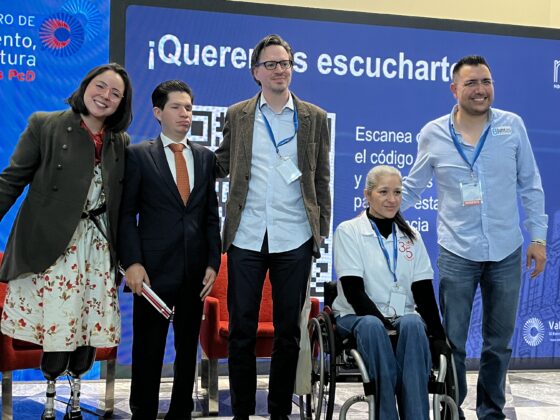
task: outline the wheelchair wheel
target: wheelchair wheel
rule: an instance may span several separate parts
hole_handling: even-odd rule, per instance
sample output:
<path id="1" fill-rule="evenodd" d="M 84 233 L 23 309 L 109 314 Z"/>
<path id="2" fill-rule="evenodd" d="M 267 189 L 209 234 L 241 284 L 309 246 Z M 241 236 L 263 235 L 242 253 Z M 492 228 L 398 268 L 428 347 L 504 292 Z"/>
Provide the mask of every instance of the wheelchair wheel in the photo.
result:
<path id="1" fill-rule="evenodd" d="M 458 382 L 454 359 L 452 355 L 447 358 L 447 366 L 448 366 L 445 378 L 445 395 L 449 396 L 457 405 L 458 399 Z M 442 403 L 441 414 L 441 420 L 454 420 L 452 413 L 448 406 Z"/>
<path id="2" fill-rule="evenodd" d="M 311 383 L 312 387 L 311 395 L 300 397 L 300 410 L 302 419 L 315 420 L 331 420 L 333 416 L 336 383 L 335 379 L 336 367 L 336 363 L 334 331 L 330 318 L 327 314 L 321 313 L 317 317 L 310 320 L 308 328 L 310 336 L 312 365 Z"/>

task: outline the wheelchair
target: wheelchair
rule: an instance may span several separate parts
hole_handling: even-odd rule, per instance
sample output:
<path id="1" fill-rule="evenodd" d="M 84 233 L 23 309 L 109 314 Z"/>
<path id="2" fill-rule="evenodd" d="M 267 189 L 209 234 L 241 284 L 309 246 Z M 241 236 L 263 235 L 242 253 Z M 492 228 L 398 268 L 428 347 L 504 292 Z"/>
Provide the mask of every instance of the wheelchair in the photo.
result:
<path id="1" fill-rule="evenodd" d="M 369 378 L 365 364 L 356 347 L 354 337 L 341 338 L 336 332 L 336 327 L 331 309 L 332 303 L 336 297 L 337 291 L 335 281 L 325 283 L 325 299 L 323 311 L 308 322 L 308 328 L 311 346 L 312 371 L 311 376 L 311 394 L 300 396 L 300 420 L 332 420 L 334 411 L 336 383 L 362 383 L 364 391 L 363 395 L 352 396 L 343 404 L 340 410 L 339 420 L 346 420 L 346 416 L 351 406 L 359 402 L 365 402 L 368 406 L 368 420 L 375 420 L 375 385 Z M 439 355 L 439 366 L 433 367 L 427 385 L 429 394 L 433 395 L 432 406 L 434 420 L 459 420 L 457 401 L 457 378 L 454 363 L 452 356 Z"/>

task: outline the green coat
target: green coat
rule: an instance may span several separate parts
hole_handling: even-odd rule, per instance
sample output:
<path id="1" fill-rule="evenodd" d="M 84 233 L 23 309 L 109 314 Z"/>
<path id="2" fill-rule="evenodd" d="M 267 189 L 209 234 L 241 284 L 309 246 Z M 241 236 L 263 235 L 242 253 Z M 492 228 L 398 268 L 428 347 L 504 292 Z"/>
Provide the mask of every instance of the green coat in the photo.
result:
<path id="1" fill-rule="evenodd" d="M 65 250 L 80 220 L 93 175 L 95 148 L 87 132 L 80 126 L 81 116 L 71 110 L 51 112 L 39 112 L 32 115 L 11 157 L 9 165 L 0 175 L 0 220 L 29 184 L 29 190 L 20 208 L 9 237 L 0 271 L 0 281 L 9 281 L 24 273 L 39 273 L 50 267 Z M 116 231 L 125 165 L 125 149 L 130 140 L 127 134 L 121 133 L 116 134 L 106 131 L 102 153 L 102 166 L 103 186 L 106 197 L 111 256 L 116 262 Z"/>

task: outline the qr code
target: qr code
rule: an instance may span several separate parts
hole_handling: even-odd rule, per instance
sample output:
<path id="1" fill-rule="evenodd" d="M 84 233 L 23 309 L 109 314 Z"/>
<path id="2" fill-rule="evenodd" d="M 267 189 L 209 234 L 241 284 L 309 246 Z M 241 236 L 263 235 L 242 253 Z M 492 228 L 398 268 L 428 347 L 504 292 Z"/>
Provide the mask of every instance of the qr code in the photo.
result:
<path id="1" fill-rule="evenodd" d="M 223 138 L 223 130 L 227 108 L 223 107 L 194 105 L 193 110 L 193 119 L 189 139 L 207 147 L 214 152 L 217 149 Z M 320 247 L 321 257 L 314 261 L 311 272 L 311 295 L 323 300 L 323 283 L 332 280 L 332 243 L 333 225 L 331 216 L 328 237 L 324 239 Z M 332 113 L 328 113 L 328 122 L 331 141 L 330 155 L 329 158 L 331 174 L 330 179 L 331 201 L 331 209 L 333 208 L 334 196 L 334 170 L 335 128 L 336 114 Z M 225 217 L 225 206 L 229 192 L 229 182 L 227 178 L 216 182 L 216 192 L 218 196 L 220 221 L 222 227 Z"/>

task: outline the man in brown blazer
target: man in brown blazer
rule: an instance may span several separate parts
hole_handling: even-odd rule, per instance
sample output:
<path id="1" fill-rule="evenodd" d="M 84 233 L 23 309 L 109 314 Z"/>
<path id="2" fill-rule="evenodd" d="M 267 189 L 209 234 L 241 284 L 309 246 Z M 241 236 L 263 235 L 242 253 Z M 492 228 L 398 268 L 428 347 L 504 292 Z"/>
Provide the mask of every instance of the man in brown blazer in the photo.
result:
<path id="1" fill-rule="evenodd" d="M 321 238 L 328 234 L 331 208 L 329 185 L 330 173 L 329 154 L 330 144 L 326 112 L 314 105 L 300 100 L 289 91 L 293 62 L 293 51 L 287 42 L 277 35 L 268 35 L 257 44 L 251 57 L 251 72 L 261 90 L 255 97 L 231 106 L 226 115 L 222 144 L 216 152 L 218 177 L 230 176 L 230 189 L 223 232 L 223 250 L 228 253 L 229 364 L 230 389 L 235 420 L 248 419 L 255 409 L 256 375 L 255 342 L 262 288 L 267 270 L 272 284 L 274 323 L 274 344 L 270 370 L 268 408 L 272 419 L 287 419 L 291 411 L 291 403 L 298 357 L 300 333 L 299 316 L 304 303 L 313 257 L 319 257 Z"/>

